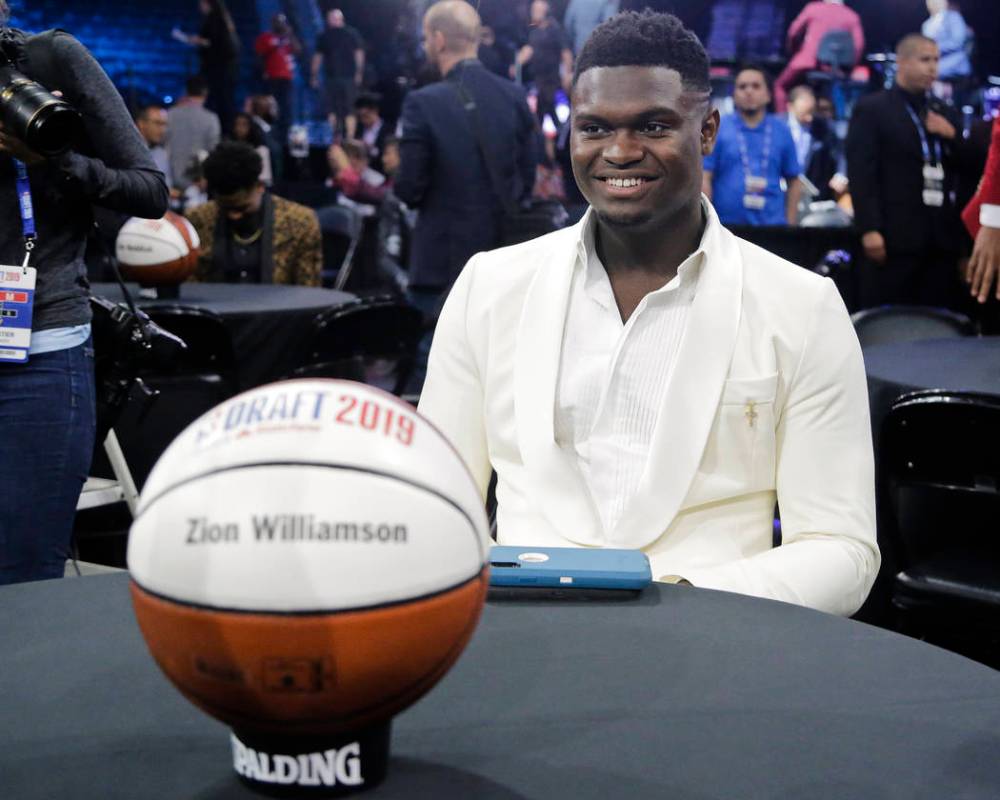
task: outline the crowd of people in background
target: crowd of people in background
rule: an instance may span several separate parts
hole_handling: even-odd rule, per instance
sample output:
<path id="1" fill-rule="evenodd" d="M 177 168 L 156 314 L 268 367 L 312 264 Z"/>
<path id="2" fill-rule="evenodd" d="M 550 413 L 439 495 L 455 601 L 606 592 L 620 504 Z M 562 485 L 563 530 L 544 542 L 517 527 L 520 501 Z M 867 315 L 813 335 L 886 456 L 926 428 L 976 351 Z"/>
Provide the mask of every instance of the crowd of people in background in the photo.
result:
<path id="1" fill-rule="evenodd" d="M 326 5 L 315 41 L 304 41 L 286 15 L 279 12 L 249 46 L 257 59 L 258 81 L 240 109 L 236 102 L 236 67 L 242 47 L 224 0 L 199 0 L 202 24 L 197 33 L 174 32 L 175 37 L 199 51 L 200 74 L 189 80 L 184 96 L 169 109 L 154 104 L 137 110 L 136 123 L 169 184 L 173 209 L 188 213 L 214 196 L 202 164 L 222 141 L 243 143 L 257 155 L 262 190 L 317 208 L 342 204 L 374 218 L 372 236 L 394 219 L 394 254 L 382 259 L 376 279 L 432 312 L 466 258 L 497 243 L 497 227 L 505 201 L 526 204 L 532 195 L 583 210 L 568 159 L 571 83 L 576 55 L 593 29 L 622 10 L 621 0 L 591 0 L 457 3 L 446 21 L 429 32 L 424 12 L 430 3 L 412 1 L 401 16 L 392 58 L 373 50 L 341 8 Z M 712 100 L 724 113 L 716 150 L 705 158 L 705 189 L 725 224 L 740 227 L 797 225 L 821 206 L 828 224 L 857 227 L 861 306 L 889 302 L 916 302 L 964 308 L 960 268 L 973 247 L 958 218 L 983 173 L 990 123 L 982 117 L 970 54 L 974 35 L 954 2 L 929 0 L 922 30 L 902 40 L 880 86 L 865 66 L 865 34 L 860 15 L 842 0 L 813 0 L 787 26 L 784 69 L 753 63 L 719 64 Z M 499 190 L 470 119 L 450 114 L 458 105 L 434 105 L 434 92 L 449 96 L 456 75 L 470 76 L 471 85 L 509 86 L 507 104 L 530 109 L 530 130 L 508 130 L 492 117 L 496 98 L 476 100 L 505 179 Z M 302 121 L 325 120 L 330 134 L 323 160 L 311 157 Z M 387 85 L 377 68 L 391 62 L 403 97 L 384 98 L 374 89 Z M 231 279 L 258 280 L 258 271 L 224 270 Z M 308 104 L 295 97 L 296 79 L 311 91 Z M 468 225 L 463 216 L 478 207 L 483 219 Z M 474 21 L 461 12 L 478 8 Z"/>

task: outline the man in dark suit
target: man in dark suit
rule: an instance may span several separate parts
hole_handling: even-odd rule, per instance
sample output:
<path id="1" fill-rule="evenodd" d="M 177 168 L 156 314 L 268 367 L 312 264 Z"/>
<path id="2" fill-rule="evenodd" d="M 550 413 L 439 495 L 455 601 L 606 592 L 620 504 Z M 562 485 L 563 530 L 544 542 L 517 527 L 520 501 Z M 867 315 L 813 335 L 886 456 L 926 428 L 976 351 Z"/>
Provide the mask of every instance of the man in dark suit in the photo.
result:
<path id="1" fill-rule="evenodd" d="M 832 199 L 835 193 L 834 186 L 839 185 L 833 180 L 838 171 L 838 141 L 828 121 L 815 114 L 816 98 L 811 88 L 803 84 L 792 89 L 788 96 L 789 110 L 787 119 L 803 174 L 819 191 L 819 195 L 813 199 L 822 200 Z"/>
<path id="2" fill-rule="evenodd" d="M 934 41 L 915 33 L 902 39 L 897 48 L 897 76 L 894 88 L 861 98 L 854 110 L 847 141 L 848 174 L 855 213 L 855 224 L 861 234 L 865 258 L 861 275 L 861 289 L 864 306 L 890 303 L 959 307 L 959 282 L 957 269 L 962 233 L 954 196 L 956 172 L 970 154 L 961 134 L 961 123 L 956 114 L 928 94 L 938 73 L 939 51 Z"/>
<path id="3" fill-rule="evenodd" d="M 395 195 L 420 212 L 411 245 L 409 298 L 431 320 L 436 319 L 444 296 L 466 262 L 473 254 L 498 246 L 504 200 L 494 191 L 470 111 L 465 108 L 460 92 L 464 91 L 474 102 L 478 123 L 502 177 L 505 199 L 518 202 L 531 196 L 535 172 L 534 121 L 521 88 L 489 72 L 476 58 L 480 35 L 480 20 L 474 8 L 463 0 L 444 0 L 433 5 L 424 16 L 424 44 L 428 58 L 438 69 L 444 79 L 408 94 L 402 109 L 401 164 L 395 183 Z M 411 385 L 417 389 L 424 378 L 421 364 Z M 429 337 L 421 351 L 423 364 L 430 344 Z"/>

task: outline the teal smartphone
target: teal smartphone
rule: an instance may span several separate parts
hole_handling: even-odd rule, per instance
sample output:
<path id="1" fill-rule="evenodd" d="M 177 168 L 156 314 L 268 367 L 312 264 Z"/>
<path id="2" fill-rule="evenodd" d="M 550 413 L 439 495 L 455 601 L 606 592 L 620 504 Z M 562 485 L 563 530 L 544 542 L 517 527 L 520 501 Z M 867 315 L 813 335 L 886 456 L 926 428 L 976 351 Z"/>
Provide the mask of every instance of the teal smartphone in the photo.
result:
<path id="1" fill-rule="evenodd" d="M 565 589 L 590 589 L 639 591 L 651 583 L 652 579 L 648 557 L 640 550 L 584 548 L 539 548 L 497 545 L 491 548 L 490 561 L 490 587 L 531 587 Z"/>

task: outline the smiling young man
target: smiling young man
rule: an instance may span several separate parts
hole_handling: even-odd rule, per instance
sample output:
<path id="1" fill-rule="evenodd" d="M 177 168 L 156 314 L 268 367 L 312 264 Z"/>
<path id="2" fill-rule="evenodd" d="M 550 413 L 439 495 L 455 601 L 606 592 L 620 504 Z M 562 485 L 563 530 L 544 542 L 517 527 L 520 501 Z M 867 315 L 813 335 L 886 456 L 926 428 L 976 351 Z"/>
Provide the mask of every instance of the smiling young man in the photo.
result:
<path id="1" fill-rule="evenodd" d="M 492 469 L 497 472 L 498 542 L 522 546 L 636 547 L 648 553 L 655 579 L 774 598 L 846 615 L 858 609 L 880 565 L 874 530 L 873 463 L 865 379 L 860 350 L 847 313 L 833 284 L 732 236 L 700 193 L 703 157 L 714 148 L 720 117 L 709 106 L 708 59 L 700 43 L 673 15 L 622 13 L 597 28 L 579 56 L 574 82 L 571 148 L 575 178 L 591 207 L 579 225 L 520 245 L 474 256 L 456 282 L 438 323 L 419 409 L 452 440 L 485 495 Z M 771 526 L 776 500 L 781 506 L 783 541 L 774 547 Z"/>

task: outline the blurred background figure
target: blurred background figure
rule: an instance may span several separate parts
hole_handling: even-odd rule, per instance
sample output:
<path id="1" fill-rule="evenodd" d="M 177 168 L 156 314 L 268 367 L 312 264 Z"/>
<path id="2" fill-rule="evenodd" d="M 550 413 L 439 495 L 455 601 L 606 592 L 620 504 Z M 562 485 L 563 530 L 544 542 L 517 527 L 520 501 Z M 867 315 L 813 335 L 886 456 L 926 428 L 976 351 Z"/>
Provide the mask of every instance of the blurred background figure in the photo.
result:
<path id="1" fill-rule="evenodd" d="M 834 198 L 846 189 L 845 180 L 846 166 L 841 166 L 838 142 L 828 120 L 816 114 L 816 100 L 814 92 L 807 86 L 801 85 L 792 89 L 789 98 L 787 121 L 796 149 L 796 153 L 802 173 L 820 193 L 811 199 L 822 200 Z M 840 180 L 833 180 L 839 172 Z"/>
<path id="2" fill-rule="evenodd" d="M 954 199 L 958 168 L 971 147 L 961 134 L 961 116 L 929 94 L 938 73 L 939 51 L 935 42 L 919 34 L 906 35 L 897 48 L 897 73 L 894 88 L 863 97 L 855 106 L 847 141 L 848 174 L 856 219 L 866 260 L 860 273 L 864 308 L 889 304 L 945 306 L 961 311 L 957 268 L 963 240 L 959 212 Z"/>
<path id="3" fill-rule="evenodd" d="M 165 145 L 168 129 L 168 115 L 166 109 L 156 103 L 142 107 L 135 116 L 136 126 L 148 147 L 153 161 L 157 167 L 164 175 L 168 188 L 173 189 L 169 156 Z"/>
<path id="4" fill-rule="evenodd" d="M 240 112 L 235 117 L 232 129 L 228 132 L 227 139 L 234 142 L 241 142 L 249 145 L 257 152 L 261 159 L 262 164 L 260 174 L 260 180 L 264 186 L 269 187 L 273 185 L 273 176 L 269 149 L 266 145 L 262 131 L 255 124 L 251 115 L 245 112 Z"/>
<path id="5" fill-rule="evenodd" d="M 171 173 L 174 187 L 183 192 L 191 183 L 190 171 L 200 159 L 217 145 L 221 137 L 221 125 L 219 117 L 205 107 L 208 95 L 207 83 L 202 76 L 193 76 L 186 81 L 186 93 L 168 112 L 168 123 L 166 145 L 169 153 Z"/>
<path id="6" fill-rule="evenodd" d="M 787 38 L 788 51 L 793 54 L 785 69 L 775 82 L 774 90 L 776 110 L 780 113 L 786 111 L 788 91 L 819 64 L 818 56 L 825 40 L 839 35 L 850 39 L 853 44 L 854 64 L 859 63 L 864 53 L 865 38 L 860 17 L 856 12 L 846 6 L 842 0 L 814 0 L 808 3 L 789 28 Z"/>
<path id="7" fill-rule="evenodd" d="M 359 95 L 354 105 L 357 122 L 356 132 L 358 138 L 366 147 L 371 168 L 384 174 L 383 153 L 386 139 L 391 136 L 392 132 L 381 116 L 381 97 L 373 92 Z"/>
<path id="8" fill-rule="evenodd" d="M 620 0 L 569 0 L 566 9 L 563 22 L 564 28 L 571 44 L 574 54 L 579 54 L 585 42 L 596 27 L 620 11 Z"/>
<path id="9" fill-rule="evenodd" d="M 287 128 L 293 116 L 293 86 L 296 70 L 296 59 L 302 52 L 301 44 L 283 13 L 277 13 L 272 17 L 270 30 L 260 33 L 255 42 L 254 49 L 261 62 L 261 72 L 268 93 L 275 98 L 278 108 L 276 116 L 276 137 L 283 145 L 287 138 Z"/>
<path id="10" fill-rule="evenodd" d="M 781 117 L 767 113 L 771 97 L 765 72 L 758 67 L 746 67 L 736 75 L 733 97 L 736 112 L 722 118 L 714 151 L 704 159 L 704 193 L 712 200 L 721 221 L 727 225 L 777 226 L 796 223 L 801 184 L 797 179 L 801 172 L 795 145 L 787 124 Z"/>
<path id="11" fill-rule="evenodd" d="M 240 40 L 231 16 L 223 0 L 199 0 L 199 12 L 202 18 L 202 23 L 198 34 L 189 34 L 177 29 L 173 31 L 174 38 L 197 49 L 200 62 L 200 73 L 206 80 L 209 96 L 207 107 L 217 113 L 223 128 L 230 129 L 236 111 L 235 96 L 240 50 Z"/>
<path id="12" fill-rule="evenodd" d="M 558 116 L 556 112 L 557 93 L 562 92 L 568 96 L 572 78 L 574 58 L 570 43 L 563 28 L 552 15 L 550 2 L 546 0 L 532 0 L 530 7 L 530 29 L 527 42 L 518 53 L 515 64 L 522 70 L 522 82 L 532 83 L 536 91 L 535 111 L 540 127 L 554 129 Z M 555 158 L 554 145 L 549 137 L 546 141 L 547 156 L 550 162 Z M 528 80 L 524 81 L 524 69 L 527 68 Z"/>
<path id="13" fill-rule="evenodd" d="M 972 73 L 972 67 L 969 55 L 973 40 L 973 34 L 955 3 L 944 0 L 927 0 L 928 18 L 921 27 L 921 33 L 937 43 L 940 53 L 938 80 L 934 91 L 944 99 L 954 101 L 956 105 L 964 104 Z"/>
<path id="14" fill-rule="evenodd" d="M 335 137 L 342 134 L 349 138 L 354 138 L 356 120 L 353 114 L 353 106 L 358 88 L 362 85 L 365 68 L 365 53 L 363 40 L 358 32 L 347 24 L 343 12 L 334 7 L 326 15 L 326 27 L 317 40 L 311 66 L 311 84 L 316 90 L 323 88 L 326 113 Z"/>

